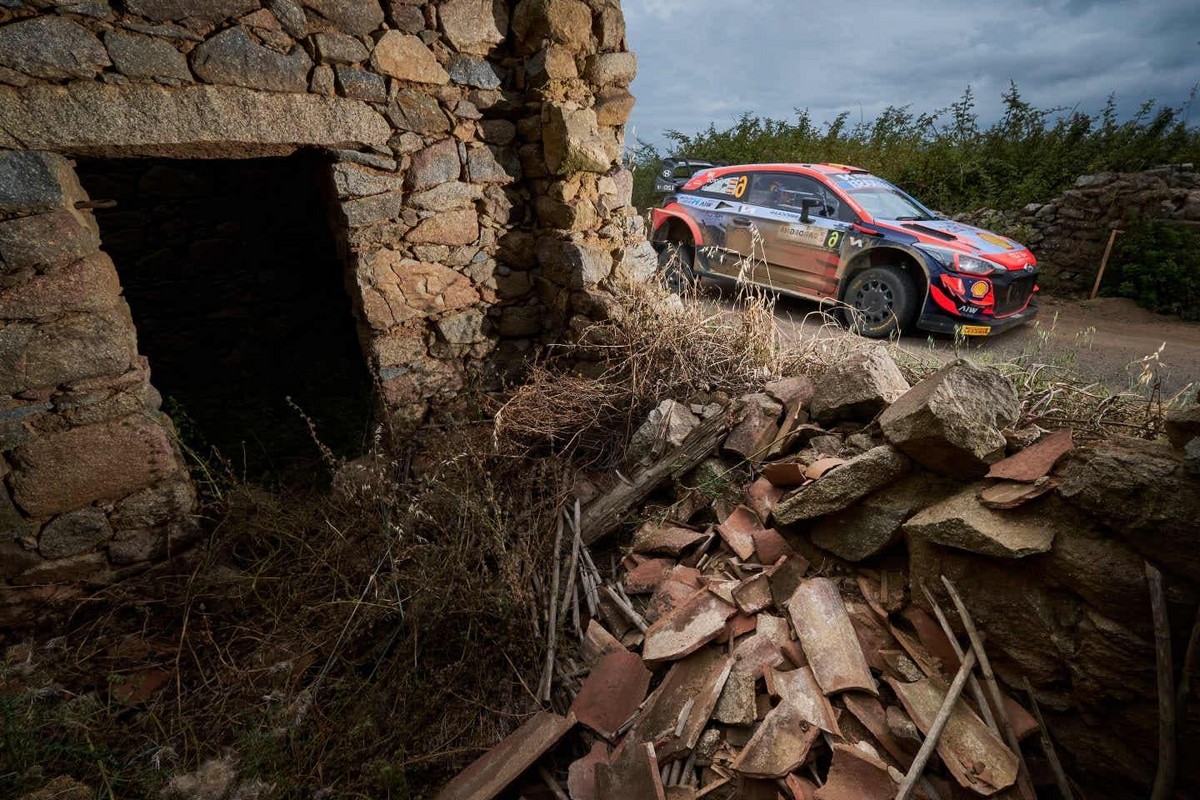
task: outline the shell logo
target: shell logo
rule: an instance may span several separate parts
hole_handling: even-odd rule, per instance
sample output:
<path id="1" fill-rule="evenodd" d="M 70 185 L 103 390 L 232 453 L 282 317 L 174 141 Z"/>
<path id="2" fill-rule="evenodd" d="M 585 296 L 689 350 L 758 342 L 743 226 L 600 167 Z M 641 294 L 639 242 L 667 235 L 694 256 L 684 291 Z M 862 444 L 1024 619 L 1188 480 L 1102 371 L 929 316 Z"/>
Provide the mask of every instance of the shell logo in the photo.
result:
<path id="1" fill-rule="evenodd" d="M 971 287 L 970 292 L 973 297 L 977 299 L 980 299 L 986 296 L 990 290 L 989 284 L 985 281 L 976 281 Z"/>

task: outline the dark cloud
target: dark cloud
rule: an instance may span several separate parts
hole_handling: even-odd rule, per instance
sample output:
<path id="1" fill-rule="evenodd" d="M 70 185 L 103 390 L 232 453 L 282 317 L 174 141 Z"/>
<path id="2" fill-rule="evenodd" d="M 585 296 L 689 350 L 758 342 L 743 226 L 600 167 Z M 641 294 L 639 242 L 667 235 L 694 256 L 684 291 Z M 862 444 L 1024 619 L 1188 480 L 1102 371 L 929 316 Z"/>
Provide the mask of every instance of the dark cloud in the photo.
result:
<path id="1" fill-rule="evenodd" d="M 1027 100 L 1041 106 L 1096 111 L 1115 93 L 1121 113 L 1132 113 L 1146 98 L 1179 107 L 1200 78 L 1200 4 L 1192 0 L 1011 0 L 1005 3 L 967 4 L 957 0 L 925 0 L 919 10 L 887 0 L 861 0 L 853 4 L 797 2 L 793 0 L 624 0 L 630 43 L 639 56 L 640 73 L 632 88 L 639 101 L 631 122 L 633 135 L 661 145 L 667 128 L 692 133 L 713 123 L 724 127 L 744 112 L 787 118 L 797 109 L 807 108 L 819 122 L 844 112 L 869 118 L 888 105 L 909 105 L 917 113 L 946 107 L 971 85 L 982 121 L 988 122 L 1000 115 L 1002 93 L 1013 80 Z"/>

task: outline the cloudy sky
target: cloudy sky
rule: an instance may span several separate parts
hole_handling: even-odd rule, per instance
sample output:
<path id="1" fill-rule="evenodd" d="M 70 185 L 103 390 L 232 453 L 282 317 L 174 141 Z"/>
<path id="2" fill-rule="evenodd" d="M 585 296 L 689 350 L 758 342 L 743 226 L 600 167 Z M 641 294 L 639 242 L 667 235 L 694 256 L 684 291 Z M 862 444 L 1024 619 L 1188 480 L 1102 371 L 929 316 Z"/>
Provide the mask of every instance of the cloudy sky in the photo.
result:
<path id="1" fill-rule="evenodd" d="M 795 108 L 809 108 L 817 121 L 825 121 L 845 110 L 868 119 L 888 104 L 911 105 L 915 112 L 948 107 L 969 84 L 974 90 L 981 119 L 987 123 L 999 115 L 1001 91 L 1014 79 L 1026 99 L 1041 107 L 1076 106 L 1091 113 L 1101 108 L 1108 94 L 1115 92 L 1120 110 L 1126 114 L 1147 98 L 1181 107 L 1200 78 L 1200 2 L 1193 0 L 1018 0 L 922 0 L 921 4 L 881 0 L 830 1 L 794 0 L 623 0 L 630 47 L 639 55 L 639 75 L 631 89 L 638 99 L 628 135 L 662 145 L 662 131 L 672 128 L 691 134 L 713 122 L 723 127 L 743 112 L 789 118 Z M 1200 121 L 1199 106 L 1190 114 L 1193 125 Z"/>

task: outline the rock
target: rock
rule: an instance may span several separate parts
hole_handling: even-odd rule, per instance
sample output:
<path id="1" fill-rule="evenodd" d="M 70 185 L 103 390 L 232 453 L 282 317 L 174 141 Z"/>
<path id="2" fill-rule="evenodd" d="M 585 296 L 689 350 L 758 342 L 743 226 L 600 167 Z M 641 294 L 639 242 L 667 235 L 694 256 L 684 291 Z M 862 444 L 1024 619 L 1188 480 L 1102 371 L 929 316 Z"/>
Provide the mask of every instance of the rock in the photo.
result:
<path id="1" fill-rule="evenodd" d="M 387 88 L 385 79 L 375 73 L 342 65 L 334 66 L 336 85 L 341 95 L 353 99 L 381 103 L 387 101 Z"/>
<path id="2" fill-rule="evenodd" d="M 1044 519 L 995 511 L 982 505 L 977 498 L 981 486 L 971 486 L 955 495 L 919 512 L 904 525 L 904 532 L 908 537 L 918 536 L 937 544 L 988 556 L 1007 558 L 1019 558 L 1049 551 L 1054 541 L 1055 528 Z"/>
<path id="3" fill-rule="evenodd" d="M 467 277 L 443 265 L 413 261 L 392 250 L 381 250 L 368 257 L 366 270 L 360 270 L 359 283 L 363 298 L 363 310 L 367 321 L 375 330 L 387 330 L 403 322 L 432 314 L 458 310 L 479 303 L 480 297 Z"/>
<path id="4" fill-rule="evenodd" d="M 424 134 L 446 133 L 450 130 L 450 123 L 436 99 L 424 93 L 402 87 L 396 94 L 394 99 L 385 112 L 389 121 L 398 128 Z"/>
<path id="5" fill-rule="evenodd" d="M 479 187 L 472 184 L 456 181 L 449 181 L 417 194 L 411 195 L 408 199 L 408 204 L 419 209 L 433 211 L 444 211 L 452 209 L 469 207 L 482 197 L 482 191 Z"/>
<path id="6" fill-rule="evenodd" d="M 384 21 L 384 13 L 377 0 L 302 0 L 303 6 L 328 21 L 336 30 L 355 35 L 365 35 L 371 33 L 380 27 Z"/>
<path id="7" fill-rule="evenodd" d="M 99 500 L 117 500 L 154 483 L 184 473 L 166 430 L 145 417 L 135 416 L 120 420 L 37 436 L 13 451 L 14 469 L 9 479 L 14 501 L 30 515 L 45 516 L 73 510 Z"/>
<path id="8" fill-rule="evenodd" d="M 494 46 L 504 41 L 508 30 L 508 4 L 499 0 L 448 0 L 438 8 L 438 17 L 447 39 L 453 47 L 461 52 L 485 55 Z"/>
<path id="9" fill-rule="evenodd" d="M 628 122 L 636 103 L 636 98 L 626 89 L 613 87 L 603 90 L 597 94 L 595 109 L 598 126 L 614 126 L 623 125 Z"/>
<path id="10" fill-rule="evenodd" d="M 828 425 L 844 420 L 870 420 L 911 388 L 883 346 L 877 346 L 853 355 L 824 371 L 815 382 L 815 390 L 810 403 L 810 413 L 819 424 Z"/>
<path id="11" fill-rule="evenodd" d="M 7 214 L 16 212 L 25 213 L 47 211 L 72 207 L 74 202 L 84 199 L 85 195 L 79 184 L 72 165 L 66 158 L 52 153 L 24 151 L 7 151 L 0 153 L 0 213 Z"/>
<path id="12" fill-rule="evenodd" d="M 1165 432 L 1172 445 L 1178 449 L 1183 449 L 1186 445 L 1200 434 L 1200 403 L 1194 403 L 1186 407 L 1174 409 L 1167 414 L 1165 420 Z"/>
<path id="13" fill-rule="evenodd" d="M 513 13 L 512 28 L 517 37 L 528 50 L 536 50 L 542 39 L 546 39 L 578 49 L 586 46 L 591 36 L 592 24 L 592 14 L 587 5 L 579 0 L 521 0 Z"/>
<path id="14" fill-rule="evenodd" d="M 601 174 L 608 171 L 612 162 L 600 137 L 596 115 L 592 109 L 573 109 L 549 103 L 544 109 L 543 130 L 543 145 L 546 163 L 552 173 L 559 175 L 565 175 L 575 172 L 589 172 Z"/>
<path id="15" fill-rule="evenodd" d="M 441 244 L 451 246 L 463 246 L 476 242 L 479 237 L 479 225 L 478 216 L 474 209 L 461 209 L 437 213 L 421 222 L 406 235 L 406 240 L 416 244 Z"/>
<path id="16" fill-rule="evenodd" d="M 89 80 L 111 63 L 107 52 L 95 35 L 69 18 L 47 15 L 10 23 L 0 27 L 0 65 L 37 78 L 52 80 L 75 79 Z"/>
<path id="17" fill-rule="evenodd" d="M 294 0 L 266 0 L 265 5 L 273 14 L 287 33 L 295 39 L 301 39 L 308 33 L 308 25 L 304 12 Z"/>
<path id="18" fill-rule="evenodd" d="M 917 511 L 942 496 L 941 487 L 931 483 L 927 475 L 914 475 L 902 479 L 895 484 L 871 495 L 844 510 L 816 520 L 808 530 L 813 543 L 819 547 L 849 561 L 859 561 L 879 555 L 900 540 L 902 525 Z"/>
<path id="19" fill-rule="evenodd" d="M 53 387 L 87 378 L 121 375 L 127 371 L 137 358 L 135 332 L 126 306 L 122 303 L 103 313 L 74 314 L 41 324 L 13 323 L 0 328 L 0 394 L 11 394 L 32 389 Z"/>
<path id="20" fill-rule="evenodd" d="M 463 85 L 486 89 L 498 89 L 501 85 L 502 81 L 494 66 L 488 61 L 482 58 L 460 54 L 452 57 L 449 64 L 449 75 L 452 82 Z"/>
<path id="21" fill-rule="evenodd" d="M 1200 437 L 1195 437 L 1186 446 L 1184 450 L 1184 459 L 1185 471 L 1193 477 L 1200 477 Z"/>
<path id="22" fill-rule="evenodd" d="M 0 147 L 116 154 L 194 155 L 199 147 L 213 148 L 219 143 L 222 157 L 285 155 L 293 152 L 297 144 L 341 149 L 366 145 L 384 148 L 393 131 L 383 116 L 359 102 L 307 94 L 264 93 L 234 86 L 190 86 L 172 89 L 148 83 L 119 86 L 77 82 L 62 86 L 31 86 L 25 89 L 0 88 L 0 107 L 4 108 L 5 124 L 0 133 Z M 104 126 L 96 126 L 97 119 L 104 119 Z"/>
<path id="23" fill-rule="evenodd" d="M 578 78 L 579 75 L 574 53 L 567 48 L 551 45 L 527 60 L 526 69 L 527 78 L 536 86 L 541 86 L 551 81 L 562 81 Z"/>
<path id="24" fill-rule="evenodd" d="M 356 64 L 366 61 L 369 57 L 369 53 L 366 47 L 356 38 L 346 34 L 335 32 L 321 32 L 313 35 L 312 40 L 318 60 L 322 63 L 337 64 Z"/>
<path id="25" fill-rule="evenodd" d="M 121 500 L 116 504 L 109 518 L 111 524 L 118 532 L 128 529 L 149 528 L 184 517 L 191 512 L 195 504 L 195 491 L 189 481 L 177 481 L 156 484 L 136 492 Z"/>
<path id="26" fill-rule="evenodd" d="M 617 259 L 613 274 L 617 279 L 636 284 L 644 283 L 657 271 L 658 265 L 657 253 L 648 241 L 641 241 L 623 248 L 620 255 Z"/>
<path id="27" fill-rule="evenodd" d="M 912 463 L 896 450 L 886 445 L 875 448 L 848 461 L 842 466 L 828 473 L 819 480 L 788 495 L 774 507 L 773 514 L 776 521 L 782 524 L 790 524 L 843 510 L 867 495 L 893 483 L 909 471 Z"/>
<path id="28" fill-rule="evenodd" d="M 109 543 L 107 549 L 109 560 L 116 565 L 127 565 L 161 558 L 168 553 L 169 545 L 168 534 L 162 530 L 150 529 L 134 531 Z"/>
<path id="29" fill-rule="evenodd" d="M 43 528 L 39 536 L 38 545 L 39 552 L 48 559 L 59 559 L 77 555 L 91 550 L 99 544 L 112 538 L 113 531 L 103 512 L 93 507 L 86 507 L 57 516 Z"/>
<path id="30" fill-rule="evenodd" d="M 338 204 L 337 210 L 349 228 L 358 228 L 399 218 L 403 207 L 402 192 L 393 191 L 358 199 L 345 200 Z"/>
<path id="31" fill-rule="evenodd" d="M 24 269 L 50 266 L 72 262 L 94 253 L 99 249 L 100 241 L 97 231 L 73 211 L 58 209 L 52 211 L 0 222 L 0 259 L 11 269 Z"/>
<path id="32" fill-rule="evenodd" d="M 478 184 L 510 184 L 521 176 L 520 162 L 503 149 L 487 146 L 472 145 L 468 150 L 468 174 L 472 182 Z"/>
<path id="33" fill-rule="evenodd" d="M 769 447 L 779 433 L 779 419 L 784 407 L 769 395 L 764 393 L 749 394 L 740 399 L 739 403 L 743 409 L 741 418 L 728 435 L 722 446 L 724 451 L 749 461 L 759 461 L 765 458 Z"/>
<path id="34" fill-rule="evenodd" d="M 542 237 L 537 244 L 537 257 L 543 268 L 545 277 L 571 289 L 579 289 L 596 284 L 608 277 L 613 268 L 613 258 L 610 250 L 602 244 L 582 242 L 562 242 L 549 237 Z"/>
<path id="35" fill-rule="evenodd" d="M 642 463 L 649 463 L 655 460 L 669 450 L 679 446 L 694 429 L 699 426 L 700 420 L 685 405 L 669 399 L 663 401 L 649 413 L 647 419 L 634 434 L 628 447 L 628 456 L 631 461 Z"/>
<path id="36" fill-rule="evenodd" d="M 457 143 L 452 139 L 445 139 L 414 154 L 406 180 L 409 190 L 413 192 L 418 192 L 449 181 L 456 181 L 460 177 L 461 165 Z"/>
<path id="37" fill-rule="evenodd" d="M 328 96 L 332 96 L 336 94 L 336 90 L 333 69 L 327 65 L 319 65 L 313 69 L 310 79 L 310 91 L 313 93 Z"/>
<path id="38" fill-rule="evenodd" d="M 127 0 L 125 7 L 129 12 L 157 22 L 174 21 L 189 19 L 199 22 L 213 23 L 239 16 L 258 7 L 258 0 L 208 0 L 199 4 L 194 0 Z"/>
<path id="39" fill-rule="evenodd" d="M 1019 400 L 1011 384 L 995 369 L 979 367 L 958 359 L 924 380 L 889 407 L 879 419 L 886 440 L 924 466 L 939 473 L 969 478 L 981 476 L 1004 455 L 1006 443 L 1002 430 L 1012 424 L 1019 414 Z"/>
<path id="40" fill-rule="evenodd" d="M 419 37 L 395 31 L 388 31 L 377 42 L 371 57 L 371 63 L 374 69 L 388 76 L 414 82 L 441 85 L 449 83 L 451 77 L 441 66 L 432 52 Z"/>
<path id="41" fill-rule="evenodd" d="M 403 180 L 399 175 L 375 171 L 351 162 L 338 162 L 331 167 L 335 189 L 339 197 L 349 197 L 354 198 L 371 196 L 388 192 L 401 192 Z"/>
<path id="42" fill-rule="evenodd" d="M 164 40 L 118 30 L 105 32 L 104 41 L 115 68 L 124 75 L 134 78 L 152 79 L 168 85 L 178 85 L 194 82 L 193 77 L 184 55 Z"/>
<path id="43" fill-rule="evenodd" d="M 121 289 L 116 270 L 108 257 L 100 252 L 41 274 L 8 289 L 0 298 L 0 320 L 30 320 L 73 312 L 104 311 L 113 307 L 120 297 Z"/>
<path id="44" fill-rule="evenodd" d="M 304 93 L 308 88 L 308 74 L 314 65 L 302 48 L 294 47 L 287 56 L 256 43 L 242 27 L 234 27 L 217 34 L 196 47 L 190 55 L 191 66 L 197 77 L 208 83 L 232 85 L 277 92 Z"/>
<path id="45" fill-rule="evenodd" d="M 585 72 L 585 78 L 594 84 L 601 87 L 612 85 L 624 87 L 630 85 L 637 73 L 637 59 L 634 53 L 628 52 L 618 52 L 593 55 L 588 57 Z"/>

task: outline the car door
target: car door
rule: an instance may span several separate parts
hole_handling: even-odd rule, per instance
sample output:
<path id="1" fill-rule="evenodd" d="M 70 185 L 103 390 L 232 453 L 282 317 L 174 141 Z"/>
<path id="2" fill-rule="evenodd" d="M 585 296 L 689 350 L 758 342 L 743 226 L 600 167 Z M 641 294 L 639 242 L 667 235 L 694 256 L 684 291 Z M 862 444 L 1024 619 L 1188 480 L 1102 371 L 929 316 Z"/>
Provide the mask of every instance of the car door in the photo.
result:
<path id="1" fill-rule="evenodd" d="M 700 269 L 731 277 L 738 277 L 746 256 L 751 252 L 751 237 L 748 229 L 742 227 L 734 221 L 740 215 L 750 178 L 746 171 L 721 175 L 707 182 L 693 192 L 679 195 L 675 201 L 686 208 L 700 229 L 701 240 L 697 259 Z"/>
<path id="2" fill-rule="evenodd" d="M 850 225 L 844 218 L 848 211 L 834 193 L 813 177 L 791 173 L 763 172 L 751 175 L 740 215 L 733 215 L 731 225 L 749 220 L 757 235 L 758 256 L 762 263 L 753 269 L 755 283 L 817 299 L 837 296 L 837 274 L 842 244 Z M 803 207 L 806 200 L 814 202 L 806 215 Z"/>

